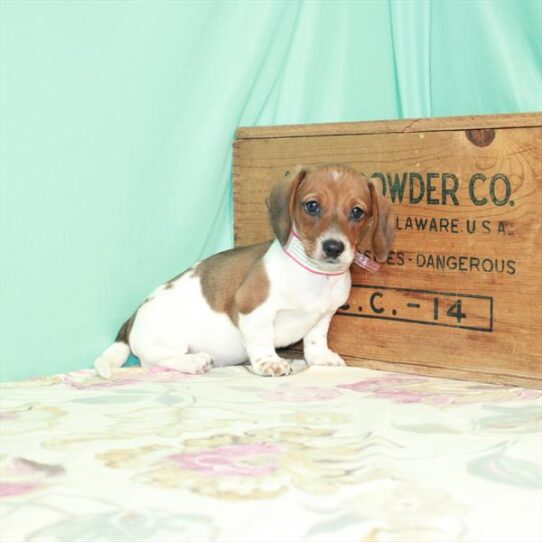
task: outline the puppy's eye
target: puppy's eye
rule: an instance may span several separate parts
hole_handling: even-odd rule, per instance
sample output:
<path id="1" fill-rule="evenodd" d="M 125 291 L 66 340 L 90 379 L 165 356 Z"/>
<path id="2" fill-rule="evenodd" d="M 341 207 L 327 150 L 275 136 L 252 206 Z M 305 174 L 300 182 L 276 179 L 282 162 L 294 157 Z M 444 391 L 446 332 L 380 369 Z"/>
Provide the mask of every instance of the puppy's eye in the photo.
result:
<path id="1" fill-rule="evenodd" d="M 351 210 L 350 214 L 350 218 L 353 220 L 358 221 L 362 219 L 365 213 L 363 209 L 359 207 L 355 207 Z"/>
<path id="2" fill-rule="evenodd" d="M 314 200 L 310 200 L 310 201 L 305 202 L 304 206 L 306 211 L 309 215 L 315 215 L 319 214 L 321 210 L 321 206 L 318 202 Z"/>

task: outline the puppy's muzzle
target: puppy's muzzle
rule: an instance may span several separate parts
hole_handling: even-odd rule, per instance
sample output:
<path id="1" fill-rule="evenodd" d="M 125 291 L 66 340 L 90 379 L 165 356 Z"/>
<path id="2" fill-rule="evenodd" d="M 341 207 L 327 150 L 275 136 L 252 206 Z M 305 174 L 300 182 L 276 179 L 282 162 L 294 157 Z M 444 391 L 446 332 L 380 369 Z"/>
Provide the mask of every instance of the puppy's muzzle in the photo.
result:
<path id="1" fill-rule="evenodd" d="M 343 242 L 335 239 L 326 239 L 322 244 L 322 248 L 325 254 L 329 258 L 336 259 L 344 252 L 345 246 Z"/>

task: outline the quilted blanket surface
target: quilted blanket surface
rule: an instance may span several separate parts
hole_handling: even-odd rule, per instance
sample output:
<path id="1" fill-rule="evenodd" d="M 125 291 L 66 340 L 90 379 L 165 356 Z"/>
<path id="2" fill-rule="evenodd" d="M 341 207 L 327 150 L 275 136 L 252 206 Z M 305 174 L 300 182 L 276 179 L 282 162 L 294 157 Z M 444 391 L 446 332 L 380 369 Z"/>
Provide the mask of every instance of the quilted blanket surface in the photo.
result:
<path id="1" fill-rule="evenodd" d="M 542 540 L 542 400 L 540 391 L 373 371 L 359 368 L 311 368 L 286 378 L 264 378 L 253 375 L 244 366 L 216 369 L 197 377 L 164 370 L 120 369 L 110 381 L 99 379 L 89 370 L 1 385 L 0 539 L 4 542 L 226 541 L 415 542 L 432 541 L 515 542 Z"/>

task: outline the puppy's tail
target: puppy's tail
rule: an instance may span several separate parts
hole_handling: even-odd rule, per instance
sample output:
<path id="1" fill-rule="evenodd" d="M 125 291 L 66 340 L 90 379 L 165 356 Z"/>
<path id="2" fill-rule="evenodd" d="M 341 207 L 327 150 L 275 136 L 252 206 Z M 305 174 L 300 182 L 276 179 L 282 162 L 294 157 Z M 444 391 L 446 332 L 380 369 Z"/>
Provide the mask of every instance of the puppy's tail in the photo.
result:
<path id="1" fill-rule="evenodd" d="M 97 374 L 103 378 L 110 379 L 112 374 L 112 369 L 121 367 L 127 360 L 130 354 L 130 347 L 124 342 L 120 342 L 116 341 L 110 346 L 95 360 L 94 365 Z"/>
<path id="2" fill-rule="evenodd" d="M 137 310 L 122 326 L 117 335 L 114 343 L 105 350 L 100 357 L 95 360 L 94 366 L 98 375 L 107 379 L 111 378 L 112 368 L 120 368 L 127 360 L 131 352 L 129 344 L 129 337 L 137 312 Z"/>

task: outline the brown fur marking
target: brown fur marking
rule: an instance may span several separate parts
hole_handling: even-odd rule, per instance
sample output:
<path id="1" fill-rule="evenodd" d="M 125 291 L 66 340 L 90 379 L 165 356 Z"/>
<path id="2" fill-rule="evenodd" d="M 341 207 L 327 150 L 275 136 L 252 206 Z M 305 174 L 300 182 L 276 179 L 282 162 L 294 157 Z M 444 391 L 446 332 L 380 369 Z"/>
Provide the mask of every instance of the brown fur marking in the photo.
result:
<path id="1" fill-rule="evenodd" d="M 260 258 L 254 265 L 239 289 L 235 296 L 235 305 L 239 313 L 243 314 L 247 314 L 251 312 L 265 301 L 269 294 L 269 282 L 262 259 Z"/>
<path id="2" fill-rule="evenodd" d="M 395 235 L 395 227 L 394 216 L 391 204 L 380 193 L 377 187 L 373 183 L 369 183 L 372 199 L 373 233 L 373 237 L 372 242 L 374 255 L 376 260 L 381 263 L 386 261 L 392 246 Z"/>
<path id="3" fill-rule="evenodd" d="M 272 190 L 266 202 L 268 209 L 270 224 L 276 237 L 282 245 L 285 245 L 290 234 L 292 221 L 291 219 L 295 194 L 299 186 L 309 171 L 307 168 L 299 168 L 290 176 L 290 172 L 286 172 L 286 176 L 273 186 Z"/>
<path id="4" fill-rule="evenodd" d="M 125 321 L 118 332 L 116 337 L 115 342 L 122 342 L 129 345 L 129 338 L 135 319 L 140 308 L 147 303 L 153 300 L 155 297 L 147 297 L 139 306 L 136 310 L 127 321 Z"/>
<path id="5" fill-rule="evenodd" d="M 305 178 L 296 191 L 292 212 L 306 252 L 311 256 L 315 256 L 318 249 L 315 242 L 321 234 L 333 227 L 342 232 L 354 247 L 357 245 L 368 223 L 367 217 L 371 216 L 372 209 L 371 205 L 372 199 L 368 181 L 363 174 L 345 165 L 331 164 L 309 170 Z M 317 200 L 323 209 L 319 216 L 312 216 L 307 214 L 304 208 L 305 203 L 311 200 Z M 355 205 L 363 208 L 367 214 L 361 221 L 353 221 L 349 219 L 350 212 Z"/>
<path id="6" fill-rule="evenodd" d="M 173 288 L 175 282 L 188 272 L 194 269 L 191 267 L 175 276 L 169 280 L 164 284 L 164 289 L 169 289 Z"/>
<path id="7" fill-rule="evenodd" d="M 129 345 L 129 336 L 135 320 L 137 313 L 137 309 L 128 320 L 124 322 L 119 331 L 115 339 L 115 342 L 122 342 Z"/>
<path id="8" fill-rule="evenodd" d="M 212 256 L 201 262 L 195 269 L 195 275 L 200 278 L 202 291 L 205 298 L 210 307 L 217 312 L 226 313 L 234 324 L 237 324 L 239 312 L 243 314 L 249 313 L 266 300 L 269 292 L 269 281 L 263 263 L 261 259 L 270 246 L 270 241 L 249 246 L 238 247 Z"/>

